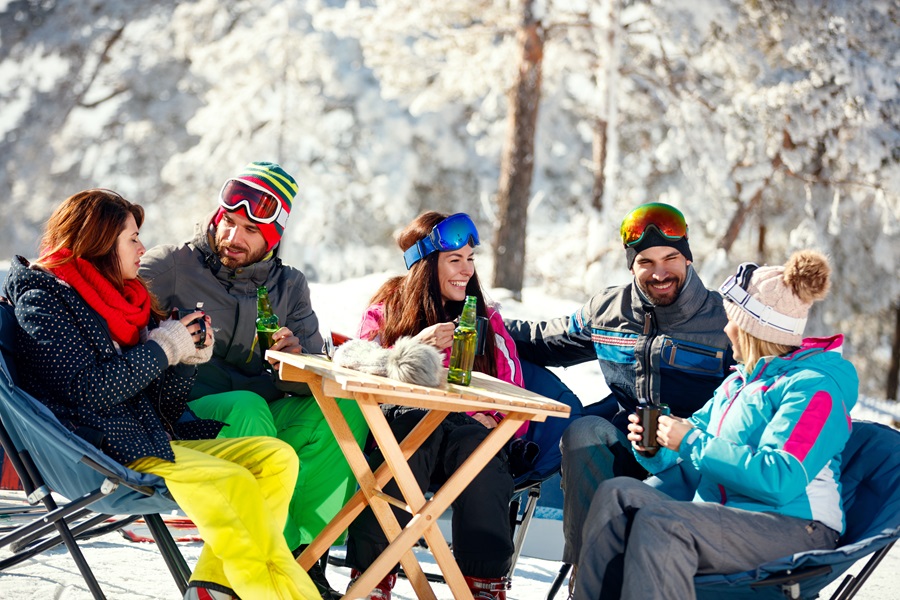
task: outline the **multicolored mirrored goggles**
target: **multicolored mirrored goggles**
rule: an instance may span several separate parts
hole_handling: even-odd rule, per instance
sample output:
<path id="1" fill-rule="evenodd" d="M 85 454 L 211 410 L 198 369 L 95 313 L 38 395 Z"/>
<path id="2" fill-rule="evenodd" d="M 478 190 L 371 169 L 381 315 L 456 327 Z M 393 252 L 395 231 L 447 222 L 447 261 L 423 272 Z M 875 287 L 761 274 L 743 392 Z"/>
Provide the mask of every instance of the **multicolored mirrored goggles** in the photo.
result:
<path id="1" fill-rule="evenodd" d="M 279 198 L 274 195 L 264 188 L 243 180 L 231 179 L 224 184 L 219 196 L 219 204 L 230 211 L 243 207 L 246 211 L 249 218 L 257 223 L 268 224 L 275 222 L 283 228 L 285 227 L 289 214 L 283 207 Z"/>
<path id="2" fill-rule="evenodd" d="M 477 247 L 480 243 L 478 233 L 476 228 L 470 217 L 464 213 L 456 213 L 446 218 L 433 227 L 432 231 L 424 238 L 420 240 L 404 252 L 404 258 L 407 269 L 411 268 L 415 263 L 434 252 L 439 252 L 457 250 L 468 244 Z"/>
<path id="3" fill-rule="evenodd" d="M 649 228 L 653 228 L 666 239 L 675 240 L 688 237 L 688 227 L 682 213 L 672 206 L 661 203 L 650 203 L 639 206 L 626 215 L 620 227 L 620 233 L 623 244 L 628 247 L 638 244 L 644 237 Z"/>
<path id="4" fill-rule="evenodd" d="M 780 331 L 796 335 L 802 335 L 808 319 L 788 316 L 778 312 L 756 299 L 747 291 L 753 273 L 760 267 L 756 263 L 745 262 L 738 267 L 737 272 L 723 283 L 718 290 L 725 300 L 735 303 L 762 324 Z"/>

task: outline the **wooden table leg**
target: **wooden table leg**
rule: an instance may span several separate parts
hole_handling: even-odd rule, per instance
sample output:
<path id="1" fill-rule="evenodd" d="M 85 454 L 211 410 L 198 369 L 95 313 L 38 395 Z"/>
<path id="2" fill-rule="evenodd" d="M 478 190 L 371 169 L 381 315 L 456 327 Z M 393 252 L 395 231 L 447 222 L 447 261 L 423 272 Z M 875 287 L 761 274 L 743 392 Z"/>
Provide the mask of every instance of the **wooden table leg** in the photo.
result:
<path id="1" fill-rule="evenodd" d="M 356 394 L 357 400 L 393 478 L 397 484 L 407 505 L 406 509 L 415 515 L 425 502 L 424 496 L 376 399 L 365 394 Z M 391 563 L 376 569 L 372 564 L 348 591 L 349 597 L 359 597 L 363 591 L 371 590 L 393 567 L 398 561 L 402 564 L 407 577 L 419 598 L 434 599 L 434 593 L 420 565 L 412 552 L 414 542 L 397 555 Z M 383 530 L 389 544 L 400 535 L 402 531 L 389 503 L 380 495 L 366 493 L 367 502 Z M 436 425 L 440 422 L 430 418 L 429 423 Z M 446 542 L 441 535 L 442 544 L 446 547 Z"/>
<path id="2" fill-rule="evenodd" d="M 420 536 L 443 538 L 437 526 L 437 519 L 452 503 L 469 483 L 506 444 L 527 416 L 522 414 L 510 413 L 496 427 L 422 508 L 416 512 L 412 520 L 370 567 L 369 571 L 385 574 L 397 562 L 399 557 L 416 543 Z M 466 585 L 456 562 L 445 543 L 441 547 L 428 542 L 437 563 L 455 598 L 471 600 L 472 596 Z"/>
<path id="3" fill-rule="evenodd" d="M 367 504 L 363 490 L 359 489 L 319 534 L 298 559 L 298 563 L 307 570 L 329 549 L 340 535 L 363 510 Z M 421 445 L 436 428 L 448 413 L 444 411 L 432 410 L 420 421 L 400 444 L 404 459 L 408 459 Z M 375 488 L 381 490 L 392 477 L 388 463 L 383 463 L 374 471 Z"/>

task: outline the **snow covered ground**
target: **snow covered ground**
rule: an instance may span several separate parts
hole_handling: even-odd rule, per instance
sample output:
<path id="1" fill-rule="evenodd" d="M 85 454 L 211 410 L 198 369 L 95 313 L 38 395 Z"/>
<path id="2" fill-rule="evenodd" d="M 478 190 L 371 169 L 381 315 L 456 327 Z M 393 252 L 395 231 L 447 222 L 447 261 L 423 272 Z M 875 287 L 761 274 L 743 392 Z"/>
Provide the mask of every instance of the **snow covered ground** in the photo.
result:
<path id="1" fill-rule="evenodd" d="M 128 542 L 120 534 L 114 533 L 83 544 L 86 556 L 108 598 L 174 599 L 180 596 L 154 545 Z M 79 600 L 91 597 L 68 553 L 61 547 L 0 573 L 0 600 Z M 540 519 L 532 525 L 524 553 L 518 564 L 509 598 L 519 600 L 538 600 L 544 598 L 560 566 L 558 560 L 561 550 L 561 523 L 553 519 Z M 325 328 L 351 334 L 355 333 L 356 322 L 372 292 L 387 276 L 380 274 L 332 285 L 312 284 L 313 303 Z M 566 314 L 578 306 L 577 302 L 548 297 L 538 290 L 524 291 L 523 302 L 516 302 L 497 291 L 492 297 L 502 303 L 504 316 L 524 318 L 544 318 Z M 900 565 L 900 548 L 894 548 L 857 596 L 861 600 L 881 600 L 900 597 L 897 588 Z M 557 371 L 571 388 L 587 403 L 604 395 L 598 368 L 593 364 Z M 865 400 L 853 412 L 853 417 L 895 424 L 900 423 L 900 415 L 895 404 Z M 346 568 L 330 566 L 328 570 L 329 579 L 336 589 L 346 589 L 350 574 Z M 201 546 L 199 542 L 180 543 L 183 554 L 191 565 L 196 561 Z M 393 595 L 398 600 L 410 600 L 415 597 L 407 581 L 400 579 Z M 21 494 L 0 491 L 0 505 L 21 499 Z M 438 583 L 435 587 L 438 598 L 451 598 L 449 588 Z M 431 564 L 431 571 L 437 571 L 427 551 L 418 551 L 423 562 Z M 824 598 L 838 586 L 836 582 L 823 593 Z M 9 555 L 8 548 L 0 549 L 0 559 Z M 565 598 L 564 589 L 556 597 Z"/>
<path id="2" fill-rule="evenodd" d="M 176 587 L 153 544 L 128 542 L 118 534 L 110 534 L 83 544 L 85 555 L 107 597 L 141 600 L 161 599 L 174 600 L 180 597 Z M 0 598 L 7 600 L 90 600 L 91 596 L 69 554 L 61 547 L 0 573 Z M 512 600 L 544 600 L 561 562 L 524 556 L 518 562 L 513 581 L 513 587 L 508 596 Z M 860 600 L 882 600 L 900 597 L 897 591 L 898 577 L 900 570 L 900 547 L 894 547 L 856 597 Z M 329 565 L 326 573 L 335 589 L 345 589 L 349 581 L 349 569 Z M 412 600 L 416 597 L 406 579 L 399 579 L 394 594 L 395 600 Z M 193 565 L 199 555 L 201 542 L 179 543 L 188 563 Z M 427 551 L 416 550 L 427 572 L 438 572 Z M 452 598 L 447 585 L 434 584 L 436 596 L 442 600 Z M 8 491 L 0 494 L 0 505 L 11 499 Z M 821 596 L 827 598 L 837 586 L 836 581 Z M 557 595 L 557 599 L 564 600 L 566 591 L 564 587 Z M 6 548 L 0 551 L 0 559 L 10 554 Z"/>

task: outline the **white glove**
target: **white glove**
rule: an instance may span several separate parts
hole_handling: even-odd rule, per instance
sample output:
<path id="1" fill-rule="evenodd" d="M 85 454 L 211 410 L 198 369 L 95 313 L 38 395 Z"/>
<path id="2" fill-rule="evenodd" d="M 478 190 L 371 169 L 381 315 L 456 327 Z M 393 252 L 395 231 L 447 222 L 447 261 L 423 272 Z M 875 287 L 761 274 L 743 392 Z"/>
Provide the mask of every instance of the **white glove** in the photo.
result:
<path id="1" fill-rule="evenodd" d="M 149 336 L 150 341 L 156 342 L 163 350 L 167 357 L 170 366 L 183 362 L 188 357 L 198 352 L 194 345 L 194 341 L 187 329 L 179 320 L 169 319 L 161 322 L 158 328 L 150 331 Z"/>
<path id="2" fill-rule="evenodd" d="M 214 335 L 212 328 L 208 326 L 209 332 L 209 342 L 207 346 L 199 349 L 195 347 L 193 353 L 182 359 L 183 364 L 196 365 L 208 362 L 211 358 L 213 353 Z"/>

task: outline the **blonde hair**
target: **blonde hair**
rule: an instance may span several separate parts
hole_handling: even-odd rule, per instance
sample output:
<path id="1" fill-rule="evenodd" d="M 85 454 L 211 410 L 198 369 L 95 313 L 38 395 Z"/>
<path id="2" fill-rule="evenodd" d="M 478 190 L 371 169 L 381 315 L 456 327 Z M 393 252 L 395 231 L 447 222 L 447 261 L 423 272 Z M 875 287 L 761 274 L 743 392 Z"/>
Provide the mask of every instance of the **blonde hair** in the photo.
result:
<path id="1" fill-rule="evenodd" d="M 765 357 L 770 357 L 781 356 L 797 349 L 797 346 L 790 346 L 776 343 L 758 338 L 744 330 L 743 328 L 737 327 L 737 334 L 744 365 L 747 373 L 751 373 L 755 368 L 758 362 Z"/>

